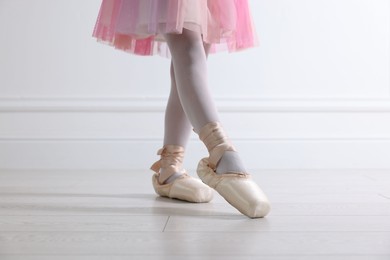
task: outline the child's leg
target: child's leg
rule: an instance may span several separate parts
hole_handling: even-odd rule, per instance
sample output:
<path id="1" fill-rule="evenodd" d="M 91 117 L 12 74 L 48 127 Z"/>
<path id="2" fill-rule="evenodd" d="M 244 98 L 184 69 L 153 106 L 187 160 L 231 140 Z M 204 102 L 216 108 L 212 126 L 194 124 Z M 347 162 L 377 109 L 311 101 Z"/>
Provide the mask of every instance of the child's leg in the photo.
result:
<path id="1" fill-rule="evenodd" d="M 184 111 L 179 97 L 176 83 L 174 67 L 173 66 L 173 62 L 171 62 L 170 72 L 171 82 L 171 86 L 170 93 L 165 113 L 165 120 L 164 141 L 164 145 L 177 145 L 181 146 L 185 148 L 192 131 L 192 127 L 191 123 L 188 119 Z M 203 44 L 207 59 L 207 57 L 211 46 L 208 44 Z"/>
<path id="2" fill-rule="evenodd" d="M 164 141 L 164 145 L 177 145 L 181 146 L 185 148 L 186 146 L 192 130 L 192 126 L 190 122 L 187 118 L 182 107 L 178 94 L 177 89 L 173 65 L 171 62 L 171 67 L 170 71 L 171 77 L 171 88 L 169 97 L 165 113 L 165 120 Z"/>
<path id="3" fill-rule="evenodd" d="M 184 111 L 181 103 L 179 97 L 177 89 L 174 67 L 172 61 L 170 70 L 171 86 L 170 93 L 166 108 L 165 115 L 164 145 L 175 145 L 183 147 L 185 149 L 189 138 L 191 134 L 192 130 L 192 126 L 186 115 Z M 180 176 L 180 173 L 176 173 L 168 178 L 164 183 L 170 183 L 175 179 Z M 166 179 L 166 172 L 162 169 L 160 173 L 160 180 Z M 204 50 L 207 57 L 210 47 L 208 44 L 204 44 Z"/>
<path id="4" fill-rule="evenodd" d="M 182 107 L 178 94 L 177 89 L 174 70 L 173 64 L 171 63 L 170 73 L 171 77 L 171 86 L 170 93 L 165 113 L 164 134 L 164 146 L 170 145 L 181 146 L 185 149 L 192 130 L 192 126 L 190 122 L 187 118 Z M 168 183 L 172 182 L 182 174 L 180 173 L 174 173 L 172 176 L 168 169 L 169 168 L 161 168 L 159 178 L 159 183 Z"/>
<path id="5" fill-rule="evenodd" d="M 171 89 L 165 114 L 165 122 L 164 145 L 157 153 L 161 155 L 160 160 L 154 162 L 151 168 L 155 173 L 152 178 L 152 183 L 156 193 L 161 196 L 165 197 L 178 199 L 191 202 L 203 203 L 208 202 L 213 198 L 213 192 L 211 188 L 199 180 L 188 175 L 182 166 L 186 144 L 191 133 L 192 127 L 183 110 L 178 96 L 173 66 L 171 66 Z"/>
<path id="6" fill-rule="evenodd" d="M 169 47 L 171 52 L 178 95 L 184 111 L 194 128 L 195 132 L 199 133 L 201 128 L 210 122 L 219 122 L 219 116 L 210 92 L 208 87 L 207 70 L 207 63 L 206 65 L 207 54 L 205 51 L 201 35 L 198 33 L 184 29 L 182 34 L 169 34 L 165 35 Z M 233 151 L 226 151 L 217 165 L 217 173 L 236 172 L 245 172 L 245 169 L 241 161 L 237 152 Z"/>
<path id="7" fill-rule="evenodd" d="M 166 37 L 172 56 L 172 60 L 175 72 L 176 82 L 181 103 L 186 114 L 193 126 L 196 133 L 198 133 L 201 127 L 209 122 L 220 121 L 212 98 L 207 85 L 207 76 L 206 55 L 201 37 L 201 36 L 194 32 L 184 29 L 182 34 L 168 34 Z"/>

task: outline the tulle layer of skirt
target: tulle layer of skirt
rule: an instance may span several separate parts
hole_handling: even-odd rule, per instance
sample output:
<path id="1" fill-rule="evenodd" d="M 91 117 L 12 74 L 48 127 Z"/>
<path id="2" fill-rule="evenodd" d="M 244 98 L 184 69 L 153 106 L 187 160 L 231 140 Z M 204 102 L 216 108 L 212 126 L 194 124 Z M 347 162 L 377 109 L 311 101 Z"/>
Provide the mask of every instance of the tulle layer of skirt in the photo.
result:
<path id="1" fill-rule="evenodd" d="M 203 36 L 203 41 L 212 45 L 211 53 L 223 50 L 231 52 L 249 48 L 259 45 L 248 4 L 248 0 L 103 0 L 93 32 L 93 36 L 99 41 L 113 46 L 118 49 L 139 55 L 151 55 L 158 54 L 169 58 L 170 54 L 162 34 L 171 33 L 182 33 L 183 29 L 199 32 Z"/>

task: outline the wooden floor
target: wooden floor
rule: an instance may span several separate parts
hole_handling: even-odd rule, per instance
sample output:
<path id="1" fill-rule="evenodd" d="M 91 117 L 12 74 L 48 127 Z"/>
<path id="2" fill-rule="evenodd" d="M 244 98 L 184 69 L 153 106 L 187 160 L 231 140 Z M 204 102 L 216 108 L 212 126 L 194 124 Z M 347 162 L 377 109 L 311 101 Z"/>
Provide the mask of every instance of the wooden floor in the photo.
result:
<path id="1" fill-rule="evenodd" d="M 174 260 L 183 259 L 202 259 L 323 260 L 327 259 L 342 260 L 390 260 L 390 170 L 347 170 L 255 171 L 254 178 L 268 195 L 272 203 L 272 212 L 266 218 L 251 220 L 240 214 L 217 194 L 210 204 L 194 204 L 156 197 L 151 185 L 151 172 L 101 171 L 48 171 L 4 171 L 0 172 L 0 260 L 51 260 L 64 259 L 81 260 L 164 259 Z"/>

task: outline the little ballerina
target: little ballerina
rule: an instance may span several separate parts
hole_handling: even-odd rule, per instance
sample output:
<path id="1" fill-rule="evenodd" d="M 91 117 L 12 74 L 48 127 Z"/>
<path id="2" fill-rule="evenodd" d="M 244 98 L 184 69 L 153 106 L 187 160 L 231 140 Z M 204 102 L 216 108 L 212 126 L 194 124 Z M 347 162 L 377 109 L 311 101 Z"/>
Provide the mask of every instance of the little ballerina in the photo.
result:
<path id="1" fill-rule="evenodd" d="M 270 205 L 266 196 L 247 172 L 237 152 L 223 128 L 212 97 L 209 90 L 206 63 L 208 54 L 223 50 L 232 52 L 257 46 L 256 35 L 247 0 L 103 0 L 93 33 L 97 40 L 111 45 L 118 49 L 137 55 L 151 56 L 157 54 L 167 57 L 172 57 L 170 76 L 171 76 L 171 88 L 165 115 L 164 145 L 158 152 L 160 159 L 152 165 L 151 169 L 155 172 L 152 179 L 153 187 L 158 195 L 192 202 L 209 202 L 213 196 L 212 187 L 229 203 L 243 214 L 251 218 L 264 217 L 270 212 Z M 192 130 L 199 135 L 200 140 L 207 146 L 209 157 L 201 159 L 198 165 L 197 173 L 201 180 L 189 176 L 182 167 L 185 148 Z"/>

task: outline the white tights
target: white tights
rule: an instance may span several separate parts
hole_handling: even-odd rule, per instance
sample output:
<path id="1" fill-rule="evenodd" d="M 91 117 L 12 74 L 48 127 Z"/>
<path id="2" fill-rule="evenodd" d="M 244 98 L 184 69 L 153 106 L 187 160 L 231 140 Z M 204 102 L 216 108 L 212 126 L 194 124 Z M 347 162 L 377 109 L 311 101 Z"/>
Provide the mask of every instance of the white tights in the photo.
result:
<path id="1" fill-rule="evenodd" d="M 186 147 L 193 126 L 195 132 L 198 133 L 203 126 L 210 122 L 219 122 L 219 116 L 208 86 L 207 67 L 207 57 L 210 45 L 203 43 L 202 36 L 196 32 L 184 29 L 182 34 L 168 34 L 164 35 L 172 55 L 171 72 L 171 89 L 165 116 L 164 145 L 178 145 Z M 225 173 L 231 171 L 246 171 L 240 159 L 237 152 L 226 151 L 217 165 L 217 173 Z M 166 181 L 170 182 L 174 176 Z"/>
<path id="2" fill-rule="evenodd" d="M 182 104 L 183 110 L 194 128 L 194 132 L 198 133 L 202 126 L 210 122 L 220 121 L 219 119 L 215 105 L 208 87 L 207 66 L 207 56 L 209 45 L 205 45 L 202 40 L 201 35 L 195 32 L 184 29 L 182 34 L 170 34 L 164 35 L 172 55 L 172 62 L 174 70 L 174 78 L 179 100 Z"/>

